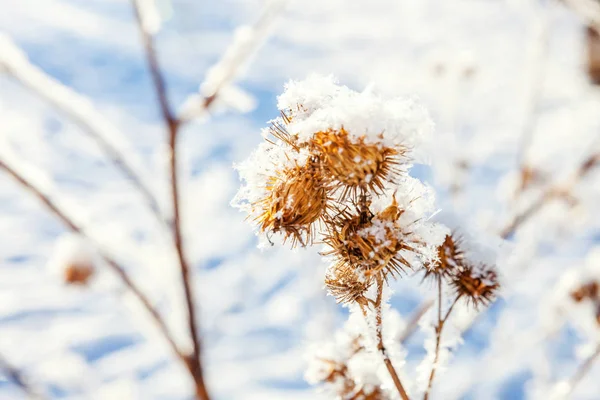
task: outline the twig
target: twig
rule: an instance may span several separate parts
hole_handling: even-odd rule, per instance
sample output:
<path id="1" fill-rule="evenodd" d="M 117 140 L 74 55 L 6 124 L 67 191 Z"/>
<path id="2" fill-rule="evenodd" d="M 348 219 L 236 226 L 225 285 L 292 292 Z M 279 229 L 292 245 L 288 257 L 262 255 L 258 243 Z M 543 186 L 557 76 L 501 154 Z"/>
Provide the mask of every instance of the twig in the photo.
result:
<path id="1" fill-rule="evenodd" d="M 97 249 L 97 253 L 116 274 L 124 285 L 139 300 L 159 329 L 165 339 L 168 343 L 175 355 L 187 364 L 187 358 L 179 349 L 162 318 L 156 309 L 152 306 L 151 302 L 146 296 L 131 279 L 123 268 L 94 242 L 81 227 L 76 224 L 70 217 L 45 194 L 35 186 L 25 177 L 5 163 L 4 161 L 0 160 L 0 169 L 5 171 L 9 175 L 23 187 L 37 197 L 49 211 L 63 223 L 69 230 L 80 235 L 88 241 Z"/>
<path id="2" fill-rule="evenodd" d="M 575 185 L 600 163 L 600 152 L 593 154 L 584 160 L 577 169 L 575 173 L 567 183 L 562 185 L 553 185 L 548 188 L 528 207 L 522 213 L 518 214 L 501 229 L 500 236 L 505 239 L 510 236 L 525 222 L 540 211 L 547 204 L 552 200 L 560 198 L 566 198 L 568 193 L 572 190 Z"/>
<path id="3" fill-rule="evenodd" d="M 435 354 L 429 379 L 427 388 L 424 394 L 423 400 L 428 400 L 431 391 L 437 368 L 437 364 L 439 360 L 439 356 L 440 350 L 441 340 L 443 329 L 454 307 L 457 303 L 460 298 L 460 294 L 454 301 L 448 309 L 443 318 L 442 315 L 442 280 L 440 276 L 437 277 L 438 289 L 438 323 L 435 329 L 436 333 L 436 339 Z"/>
<path id="4" fill-rule="evenodd" d="M 171 183 L 171 190 L 173 210 L 173 221 L 172 225 L 174 242 L 180 268 L 186 303 L 186 307 L 189 329 L 192 342 L 192 354 L 187 357 L 189 369 L 193 376 L 196 388 L 196 396 L 202 400 L 209 400 L 209 395 L 204 380 L 201 359 L 201 342 L 198 330 L 198 323 L 189 264 L 184 251 L 184 244 L 182 233 L 180 211 L 180 194 L 178 184 L 178 161 L 177 142 L 179 130 L 179 123 L 170 108 L 165 80 L 162 73 L 152 37 L 144 28 L 142 21 L 141 11 L 137 2 L 132 0 L 132 4 L 144 47 L 147 61 L 162 115 L 168 131 L 168 140 L 170 160 L 169 166 Z"/>
<path id="5" fill-rule="evenodd" d="M 421 303 L 413 313 L 409 321 L 400 338 L 400 343 L 405 343 L 412 335 L 417 329 L 419 323 L 421 319 L 434 303 L 434 299 L 429 299 Z"/>
<path id="6" fill-rule="evenodd" d="M 4 71 L 45 101 L 72 120 L 78 126 L 95 142 L 107 158 L 110 159 L 115 168 L 123 174 L 131 185 L 138 191 L 148 205 L 152 212 L 162 224 L 164 220 L 158 203 L 155 197 L 132 166 L 128 163 L 124 154 L 107 139 L 107 132 L 114 129 L 94 107 L 88 99 L 57 81 L 35 66 L 28 61 L 26 55 L 10 42 L 4 42 L 12 47 L 1 49 L 13 54 L 0 60 L 0 71 Z"/>
<path id="7" fill-rule="evenodd" d="M 537 27 L 535 34 L 533 46 L 534 54 L 531 61 L 532 67 L 532 74 L 530 90 L 528 101 L 526 105 L 526 113 L 521 132 L 521 142 L 517 154 L 517 158 L 522 174 L 522 190 L 527 183 L 525 180 L 526 174 L 529 169 L 527 162 L 527 153 L 532 143 L 538 118 L 537 108 L 541 98 L 542 86 L 544 79 L 544 64 L 546 60 L 548 52 L 548 35 L 546 10 L 544 8 L 540 13 L 541 20 L 539 27 L 534 25 L 534 29 Z"/>
<path id="8" fill-rule="evenodd" d="M 202 97 L 183 109 L 178 118 L 179 124 L 184 124 L 203 114 L 213 103 L 218 97 L 223 89 L 234 79 L 240 68 L 259 48 L 261 44 L 265 39 L 273 22 L 278 14 L 283 8 L 286 2 L 285 0 L 272 0 L 267 2 L 258 19 L 250 28 L 243 39 L 235 38 L 218 62 L 210 68 L 205 79 L 201 87 L 205 89 L 204 97 Z"/>
<path id="9" fill-rule="evenodd" d="M 38 391 L 34 388 L 17 368 L 10 364 L 7 360 L 0 356 L 0 374 L 3 374 L 26 394 L 32 399 L 43 400 L 47 398 Z"/>
<path id="10" fill-rule="evenodd" d="M 595 352 L 589 357 L 585 361 L 578 369 L 574 375 L 569 382 L 569 393 L 573 392 L 575 388 L 581 381 L 589 372 L 591 370 L 594 363 L 600 356 L 600 346 L 598 346 Z"/>
<path id="11" fill-rule="evenodd" d="M 383 357 L 384 363 L 400 395 L 403 400 L 410 400 L 393 365 L 387 354 L 383 341 L 382 312 L 382 299 L 384 280 L 379 275 L 377 281 L 377 294 L 375 302 L 376 318 L 376 326 L 378 342 L 378 350 Z"/>

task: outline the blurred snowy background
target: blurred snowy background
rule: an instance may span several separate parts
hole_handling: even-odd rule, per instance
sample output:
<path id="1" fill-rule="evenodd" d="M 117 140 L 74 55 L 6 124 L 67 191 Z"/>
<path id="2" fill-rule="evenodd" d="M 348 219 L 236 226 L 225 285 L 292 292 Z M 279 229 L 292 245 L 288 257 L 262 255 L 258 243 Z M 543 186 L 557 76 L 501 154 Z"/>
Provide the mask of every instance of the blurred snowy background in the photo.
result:
<path id="1" fill-rule="evenodd" d="M 571 378 L 599 344 L 599 330 L 573 322 L 561 296 L 565 274 L 583 270 L 600 275 L 600 256 L 593 251 L 600 239 L 600 173 L 591 171 L 572 185 L 572 177 L 583 160 L 600 151 L 600 89 L 591 84 L 587 72 L 586 24 L 600 19 L 598 2 L 503 0 L 289 0 L 273 22 L 268 39 L 239 73 L 231 101 L 217 103 L 209 115 L 186 125 L 181 133 L 183 222 L 188 252 L 192 260 L 204 349 L 203 359 L 208 387 L 216 399 L 316 399 L 319 395 L 304 382 L 305 350 L 311 342 L 328 337 L 345 322 L 345 313 L 321 287 L 325 267 L 315 250 L 257 249 L 252 227 L 229 204 L 240 183 L 232 163 L 244 160 L 261 140 L 260 129 L 277 114 L 276 97 L 288 79 L 301 79 L 313 72 L 336 75 L 342 83 L 360 91 L 370 84 L 384 94 L 414 96 L 428 107 L 436 124 L 436 137 L 429 154 L 431 164 L 414 167 L 417 175 L 437 188 L 439 208 L 454 212 L 463 224 L 492 237 L 549 188 L 568 186 L 570 197 L 557 196 L 510 235 L 500 270 L 506 279 L 502 297 L 470 326 L 449 367 L 438 379 L 433 399 L 547 399 L 558 381 Z M 64 227 L 4 173 L 0 178 L 0 354 L 51 399 L 185 399 L 191 397 L 190 384 L 182 366 L 108 270 L 101 270 L 89 288 L 66 287 L 47 265 Z M 33 65 L 92 101 L 102 119 L 97 120 L 113 143 L 129 156 L 159 200 L 163 210 L 170 210 L 165 165 L 165 132 L 129 0 L 0 0 L 0 31 L 25 51 Z M 186 342 L 184 305 L 169 239 L 136 193 L 79 126 L 8 74 L 0 74 L 0 157 L 10 157 L 33 173 L 128 271 L 165 316 L 176 339 Z M 265 5 L 263 1 L 235 0 L 208 2 L 188 0 L 156 0 L 163 24 L 155 40 L 173 108 L 178 109 L 193 94 L 233 39 L 236 28 L 255 23 Z M 398 281 L 392 303 L 406 319 L 428 297 L 431 289 L 416 277 Z M 570 395 L 589 400 L 600 398 L 599 361 Z M 409 351 L 407 372 L 423 358 L 422 338 L 418 331 L 406 344 Z M 26 395 L 0 372 L 0 399 L 21 399 Z M 7 39 L 0 40 L 0 61 L 10 59 Z M 531 178 L 523 191 L 518 191 L 525 175 Z"/>

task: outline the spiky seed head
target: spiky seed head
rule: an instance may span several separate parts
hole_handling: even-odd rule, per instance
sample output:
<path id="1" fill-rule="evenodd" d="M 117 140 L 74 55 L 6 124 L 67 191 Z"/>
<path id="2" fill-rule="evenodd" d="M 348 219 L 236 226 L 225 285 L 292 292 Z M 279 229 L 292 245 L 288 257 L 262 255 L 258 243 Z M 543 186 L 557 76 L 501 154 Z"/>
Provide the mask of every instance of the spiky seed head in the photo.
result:
<path id="1" fill-rule="evenodd" d="M 360 305 L 366 305 L 367 301 L 364 295 L 369 288 L 373 281 L 370 277 L 361 276 L 350 266 L 344 263 L 338 262 L 331 267 L 325 279 L 325 284 L 330 294 L 335 298 L 338 303 L 348 304 L 357 303 Z"/>
<path id="2" fill-rule="evenodd" d="M 308 161 L 303 166 L 297 165 L 284 171 L 268 180 L 266 187 L 266 196 L 254 205 L 260 209 L 260 214 L 256 219 L 262 232 L 269 233 L 283 232 L 284 240 L 292 238 L 292 245 L 299 243 L 304 246 L 311 243 L 314 235 L 312 225 L 325 214 L 328 206 L 328 192 L 318 168 L 315 168 L 314 163 Z"/>
<path id="3" fill-rule="evenodd" d="M 402 230 L 397 221 L 402 212 L 398 207 L 394 199 L 394 203 L 379 213 L 371 216 L 365 220 L 363 212 L 357 215 L 342 211 L 333 222 L 329 224 L 330 230 L 326 235 L 324 241 L 331 248 L 323 255 L 332 255 L 339 264 L 351 267 L 366 277 L 371 278 L 380 273 L 385 277 L 389 275 L 395 276 L 406 269 L 411 269 L 410 263 L 401 255 L 401 251 L 408 251 L 415 252 L 414 243 L 404 240 L 407 236 L 403 234 Z"/>
<path id="4" fill-rule="evenodd" d="M 317 132 L 312 139 L 310 145 L 319 154 L 324 168 L 334 184 L 333 189 L 341 188 L 344 190 L 342 197 L 349 191 L 354 194 L 365 191 L 369 191 L 378 194 L 382 193 L 386 182 L 393 182 L 395 177 L 399 175 L 402 158 L 407 154 L 407 150 L 402 148 L 392 148 L 376 143 L 365 143 L 364 137 L 356 140 L 351 138 L 346 130 L 342 129 Z"/>
<path id="5" fill-rule="evenodd" d="M 454 233 L 446 236 L 444 241 L 437 249 L 437 259 L 433 262 L 429 263 L 424 266 L 425 274 L 424 279 L 436 276 L 448 278 L 457 271 L 463 269 L 465 266 L 465 253 L 463 249 L 463 240 L 458 234 Z"/>
<path id="6" fill-rule="evenodd" d="M 482 264 L 477 266 L 469 264 L 458 271 L 453 275 L 450 282 L 456 292 L 457 296 L 464 298 L 476 308 L 482 305 L 485 306 L 493 301 L 500 286 L 497 275 L 492 267 Z"/>
<path id="7" fill-rule="evenodd" d="M 272 120 L 270 128 L 269 126 L 268 131 L 274 138 L 278 139 L 286 145 L 297 151 L 305 145 L 298 143 L 298 136 L 289 132 L 286 125 L 290 122 L 286 114 L 282 113 L 282 118 L 277 120 Z M 267 138 L 266 140 L 270 142 L 275 145 L 272 141 Z"/>
<path id="8" fill-rule="evenodd" d="M 323 383 L 333 384 L 336 390 L 337 398 L 347 400 L 383 400 L 387 398 L 381 388 L 377 386 L 360 384 L 355 381 L 350 374 L 347 365 L 343 362 L 326 359 L 321 359 L 321 361 L 327 369 L 327 375 L 320 381 Z"/>
<path id="9" fill-rule="evenodd" d="M 596 281 L 591 281 L 582 285 L 572 292 L 570 294 L 571 298 L 576 302 L 579 303 L 585 300 L 588 300 L 592 302 L 595 308 L 595 315 L 596 321 L 600 326 L 600 284 Z"/>
<path id="10" fill-rule="evenodd" d="M 586 299 L 591 299 L 593 300 L 598 299 L 599 291 L 599 286 L 597 282 L 594 281 L 584 284 L 571 293 L 572 299 L 576 302 L 580 302 Z"/>
<path id="11" fill-rule="evenodd" d="M 65 267 L 63 276 L 65 283 L 72 285 L 87 285 L 94 274 L 94 267 L 91 263 L 81 262 L 73 262 Z"/>

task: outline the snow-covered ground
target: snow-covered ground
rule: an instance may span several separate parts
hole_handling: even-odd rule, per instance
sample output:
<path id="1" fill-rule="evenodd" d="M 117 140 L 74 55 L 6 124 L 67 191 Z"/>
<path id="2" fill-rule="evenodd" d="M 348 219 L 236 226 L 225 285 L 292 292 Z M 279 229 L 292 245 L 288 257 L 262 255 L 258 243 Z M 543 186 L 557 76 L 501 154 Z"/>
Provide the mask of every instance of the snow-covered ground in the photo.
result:
<path id="1" fill-rule="evenodd" d="M 258 248 L 251 224 L 229 204 L 241 184 L 232 164 L 245 160 L 262 139 L 260 132 L 278 114 L 276 97 L 289 79 L 303 79 L 311 73 L 332 74 L 355 91 L 370 86 L 383 95 L 417 97 L 429 110 L 436 125 L 433 140 L 411 173 L 436 188 L 438 205 L 488 244 L 498 245 L 498 231 L 549 186 L 572 180 L 571 176 L 585 158 L 600 151 L 600 89 L 587 83 L 584 19 L 559 1 L 419 0 L 289 0 L 265 30 L 253 34 L 269 38 L 242 69 L 210 116 L 200 116 L 185 126 L 181 133 L 183 222 L 188 254 L 192 258 L 208 386 L 217 399 L 316 399 L 319 395 L 304 380 L 307 347 L 330 336 L 347 320 L 347 313 L 323 289 L 325 266 L 316 249 Z M 192 394 L 186 373 L 155 329 L 108 268 L 101 268 L 90 287 L 66 287 L 49 265 L 64 227 L 6 175 L 0 175 L 0 354 L 52 398 L 87 399 L 186 399 Z M 598 344 L 599 334 L 567 300 L 570 282 L 599 269 L 600 261 L 593 251 L 600 238 L 600 173 L 593 171 L 571 188 L 577 202 L 553 201 L 501 244 L 500 270 L 504 286 L 499 300 L 473 322 L 435 386 L 433 399 L 545 399 L 558 394 L 554 384 L 571 377 Z M 11 39 L 0 39 L 0 72 L 19 57 L 10 51 L 14 41 L 58 86 L 42 80 L 47 96 L 64 99 L 127 156 L 167 214 L 170 209 L 166 168 L 166 137 L 129 0 L 0 0 L 0 33 Z M 85 128 L 7 74 L 0 74 L 0 159 L 12 161 L 48 191 L 121 264 L 162 312 L 179 344 L 189 346 L 179 275 L 169 237 L 132 186 L 104 156 Z M 191 0 L 156 0 L 160 24 L 150 18 L 148 27 L 159 30 L 155 40 L 174 109 L 186 111 L 193 93 L 210 94 L 235 55 L 252 36 L 239 26 L 252 26 L 260 17 L 265 1 L 245 0 L 202 2 Z M 405 319 L 434 291 L 417 276 L 395 282 L 392 304 Z M 572 393 L 576 399 L 595 399 L 600 391 L 599 361 Z M 425 354 L 422 331 L 408 340 L 406 373 L 412 377 Z M 543 177 L 519 196 L 514 196 L 523 160 Z M 7 379 L 0 377 L 0 399 L 20 399 L 24 394 Z M 79 95 L 59 90 L 64 84 Z"/>

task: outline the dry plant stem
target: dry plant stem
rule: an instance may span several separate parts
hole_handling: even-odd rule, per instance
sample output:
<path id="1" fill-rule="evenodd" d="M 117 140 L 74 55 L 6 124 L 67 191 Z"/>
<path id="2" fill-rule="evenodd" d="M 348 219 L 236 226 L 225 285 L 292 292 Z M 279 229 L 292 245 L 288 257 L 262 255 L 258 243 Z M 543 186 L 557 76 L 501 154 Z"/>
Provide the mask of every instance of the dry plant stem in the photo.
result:
<path id="1" fill-rule="evenodd" d="M 388 356 L 383 342 L 382 321 L 382 298 L 384 282 L 382 277 L 378 276 L 377 281 L 377 295 L 374 303 L 376 312 L 376 326 L 378 342 L 378 350 L 383 357 L 384 363 L 400 395 L 403 400 L 410 400 L 394 367 Z"/>
<path id="2" fill-rule="evenodd" d="M 431 391 L 437 368 L 437 365 L 439 358 L 441 339 L 443 328 L 455 305 L 459 301 L 460 296 L 457 297 L 451 305 L 444 316 L 442 318 L 442 281 L 440 276 L 437 277 L 438 297 L 438 323 L 436 327 L 436 343 L 434 360 L 432 365 L 432 369 L 430 375 L 427 388 L 424 394 L 424 400 L 428 400 Z"/>
<path id="3" fill-rule="evenodd" d="M 93 244 L 97 249 L 98 254 L 116 274 L 122 282 L 140 302 L 147 311 L 152 319 L 157 325 L 164 338 L 166 339 L 176 356 L 187 363 L 187 358 L 179 349 L 171 335 L 165 323 L 159 313 L 152 305 L 150 301 L 131 279 L 122 267 L 105 252 L 101 250 L 81 228 L 62 210 L 46 195 L 37 188 L 25 178 L 1 160 L 0 161 L 0 169 L 3 170 L 20 184 L 24 188 L 28 190 L 42 202 L 48 210 L 73 232 L 80 235 Z"/>
<path id="4" fill-rule="evenodd" d="M 120 171 L 130 183 L 140 194 L 148 205 L 154 216 L 158 219 L 161 224 L 164 224 L 164 219 L 161 213 L 160 208 L 156 199 L 149 188 L 144 184 L 142 180 L 126 160 L 125 155 L 118 149 L 108 142 L 88 120 L 86 116 L 82 115 L 75 110 L 65 107 L 62 103 L 51 96 L 36 89 L 36 87 L 24 79 L 20 75 L 13 73 L 9 67 L 7 72 L 21 83 L 54 107 L 54 108 L 68 117 L 95 141 L 98 146 L 107 158 L 111 160 L 116 169 Z"/>
<path id="5" fill-rule="evenodd" d="M 598 346 L 595 352 L 589 357 L 586 360 L 579 368 L 575 374 L 570 380 L 569 383 L 570 393 L 572 393 L 581 380 L 589 373 L 593 365 L 597 360 L 600 356 L 600 346 Z"/>
<path id="6" fill-rule="evenodd" d="M 500 232 L 500 236 L 505 239 L 512 235 L 519 227 L 542 209 L 547 204 L 552 200 L 564 197 L 572 190 L 575 185 L 600 163 L 600 153 L 594 153 L 582 162 L 571 179 L 565 185 L 554 185 L 545 190 L 536 201 L 531 204 L 527 209 L 513 218 Z"/>
<path id="7" fill-rule="evenodd" d="M 595 153 L 583 161 L 569 183 L 561 188 L 558 186 L 552 186 L 542 193 L 538 199 L 534 202 L 524 211 L 513 218 L 499 233 L 501 237 L 505 239 L 512 235 L 520 226 L 532 217 L 544 207 L 548 203 L 553 199 L 557 199 L 564 195 L 569 190 L 581 179 L 585 177 L 590 171 L 600 163 L 600 153 Z M 428 299 L 422 303 L 412 317 L 407 329 L 401 338 L 404 343 L 414 332 L 420 319 L 432 304 L 432 300 Z"/>
<path id="8" fill-rule="evenodd" d="M 405 343 L 412 335 L 417 329 L 420 321 L 427 311 L 432 307 L 434 303 L 434 299 L 428 299 L 421 304 L 413 314 L 400 338 L 400 343 Z"/>
<path id="9" fill-rule="evenodd" d="M 181 225 L 177 161 L 177 141 L 179 130 L 179 122 L 170 109 L 165 81 L 159 64 L 152 37 L 143 27 L 140 12 L 136 2 L 132 1 L 137 22 L 142 39 L 148 64 L 164 121 L 168 130 L 168 141 L 170 156 L 170 161 L 169 165 L 171 182 L 171 190 L 173 209 L 173 229 L 174 243 L 180 267 L 186 303 L 186 308 L 190 334 L 192 341 L 192 354 L 187 357 L 187 365 L 194 379 L 197 397 L 202 400 L 209 400 L 209 395 L 204 380 L 201 359 L 201 345 L 198 330 L 197 318 L 189 264 L 185 256 Z M 205 102 L 210 104 L 210 99 Z"/>
<path id="10" fill-rule="evenodd" d="M 41 393 L 30 385 L 27 380 L 19 370 L 12 365 L 1 356 L 0 357 L 0 374 L 4 375 L 24 392 L 29 398 L 39 400 L 43 400 L 47 398 L 41 394 Z"/>
<path id="11" fill-rule="evenodd" d="M 536 52 L 531 62 L 531 67 L 533 70 L 530 89 L 530 95 L 526 106 L 527 112 L 522 126 L 520 146 L 518 150 L 517 159 L 522 172 L 528 167 L 527 162 L 527 154 L 533 142 L 534 134 L 538 119 L 538 114 L 537 110 L 541 97 L 542 88 L 544 79 L 544 68 L 548 53 L 548 32 L 545 11 L 543 9 L 540 18 L 543 18 L 541 29 L 534 39 L 534 51 Z"/>

